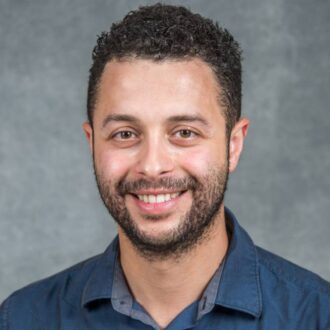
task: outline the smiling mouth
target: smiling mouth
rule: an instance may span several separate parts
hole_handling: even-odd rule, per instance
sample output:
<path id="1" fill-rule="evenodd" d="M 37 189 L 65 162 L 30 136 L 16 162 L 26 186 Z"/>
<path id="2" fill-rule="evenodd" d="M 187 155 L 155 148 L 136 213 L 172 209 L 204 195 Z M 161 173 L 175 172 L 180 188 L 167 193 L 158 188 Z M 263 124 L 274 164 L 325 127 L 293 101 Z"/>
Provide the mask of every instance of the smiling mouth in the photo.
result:
<path id="1" fill-rule="evenodd" d="M 186 192 L 187 191 L 181 191 L 179 192 L 170 193 L 162 194 L 132 194 L 134 197 L 145 203 L 152 204 L 162 203 L 167 202 L 171 200 L 176 198 Z"/>

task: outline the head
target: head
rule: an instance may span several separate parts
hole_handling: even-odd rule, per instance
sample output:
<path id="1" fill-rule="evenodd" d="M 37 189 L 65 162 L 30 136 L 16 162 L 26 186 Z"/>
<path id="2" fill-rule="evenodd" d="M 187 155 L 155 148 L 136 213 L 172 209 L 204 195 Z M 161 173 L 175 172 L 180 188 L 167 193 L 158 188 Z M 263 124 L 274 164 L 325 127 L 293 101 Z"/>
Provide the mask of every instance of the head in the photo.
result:
<path id="1" fill-rule="evenodd" d="M 93 125 L 93 116 L 100 80 L 106 64 L 112 60 L 143 59 L 159 62 L 169 60 L 186 60 L 194 58 L 199 58 L 211 68 L 219 85 L 218 92 L 219 102 L 226 118 L 227 131 L 228 135 L 241 114 L 241 51 L 239 45 L 228 31 L 220 27 L 211 20 L 193 13 L 184 7 L 159 4 L 143 7 L 129 13 L 118 23 L 114 23 L 109 32 L 103 32 L 97 40 L 97 44 L 93 51 L 93 64 L 90 70 L 87 105 L 89 123 Z"/>
<path id="2" fill-rule="evenodd" d="M 156 4 L 130 13 L 120 22 L 112 26 L 110 32 L 102 33 L 94 50 L 88 90 L 88 120 L 84 127 L 92 151 L 96 178 L 102 200 L 118 224 L 120 237 L 126 237 L 141 254 L 149 258 L 163 258 L 181 255 L 206 240 L 211 231 L 222 220 L 223 201 L 229 172 L 235 169 L 241 152 L 249 121 L 240 118 L 241 81 L 240 48 L 230 34 L 211 21 L 189 11 L 185 8 Z"/>

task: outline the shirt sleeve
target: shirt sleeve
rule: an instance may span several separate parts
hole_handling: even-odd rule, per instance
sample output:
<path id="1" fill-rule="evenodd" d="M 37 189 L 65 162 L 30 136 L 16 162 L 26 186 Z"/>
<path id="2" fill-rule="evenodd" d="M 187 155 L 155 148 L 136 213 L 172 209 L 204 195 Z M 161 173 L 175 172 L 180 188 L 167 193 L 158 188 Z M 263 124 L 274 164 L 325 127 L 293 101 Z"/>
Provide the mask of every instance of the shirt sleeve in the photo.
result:
<path id="1" fill-rule="evenodd" d="M 23 297 L 19 294 L 14 293 L 10 296 L 1 304 L 0 309 L 0 330 L 33 330 L 37 330 L 41 329 L 39 320 L 38 319 L 33 312 L 31 308 L 31 304 L 28 297 Z"/>
<path id="2" fill-rule="evenodd" d="M 8 297 L 0 306 L 0 330 L 6 330 L 11 328 L 9 328 L 8 319 L 8 309 L 9 299 Z"/>

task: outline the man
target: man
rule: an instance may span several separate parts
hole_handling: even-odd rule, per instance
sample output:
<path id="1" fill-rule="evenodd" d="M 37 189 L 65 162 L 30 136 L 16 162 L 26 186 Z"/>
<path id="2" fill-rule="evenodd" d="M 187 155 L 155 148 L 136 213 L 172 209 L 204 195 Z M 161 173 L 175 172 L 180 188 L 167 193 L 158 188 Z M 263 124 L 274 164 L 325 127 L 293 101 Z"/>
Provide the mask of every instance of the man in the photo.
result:
<path id="1" fill-rule="evenodd" d="M 88 90 L 88 121 L 83 126 L 93 157 L 96 180 L 102 200 L 118 225 L 118 236 L 104 253 L 18 291 L 9 297 L 1 306 L 1 329 L 254 329 L 330 329 L 330 285 L 317 276 L 256 246 L 223 203 L 228 176 L 237 166 L 250 121 L 241 117 L 241 67 L 239 46 L 229 33 L 211 21 L 180 7 L 157 4 L 129 13 L 121 22 L 114 24 L 109 32 L 101 35 L 94 50 Z"/>

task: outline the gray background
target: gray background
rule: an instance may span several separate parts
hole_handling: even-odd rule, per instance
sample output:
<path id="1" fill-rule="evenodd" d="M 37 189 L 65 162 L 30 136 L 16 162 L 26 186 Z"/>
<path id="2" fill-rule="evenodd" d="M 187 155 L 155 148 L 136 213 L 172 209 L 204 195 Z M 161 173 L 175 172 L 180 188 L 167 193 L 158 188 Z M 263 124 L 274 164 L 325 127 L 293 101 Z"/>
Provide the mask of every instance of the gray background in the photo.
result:
<path id="1" fill-rule="evenodd" d="M 0 5 L 0 110 L 0 301 L 15 289 L 60 270 L 88 257 L 103 251 L 114 235 L 116 228 L 99 199 L 94 180 L 89 152 L 81 127 L 85 117 L 86 86 L 91 57 L 97 34 L 109 28 L 110 24 L 138 5 L 153 2 L 90 0 L 25 1 L 1 0 Z M 229 29 L 244 48 L 244 90 L 243 106 L 244 114 L 252 120 L 242 160 L 237 172 L 231 177 L 226 201 L 256 242 L 260 245 L 330 279 L 329 233 L 330 140 L 329 90 L 330 2 L 318 0 L 253 0 L 209 1 L 175 1 L 216 20 Z"/>

